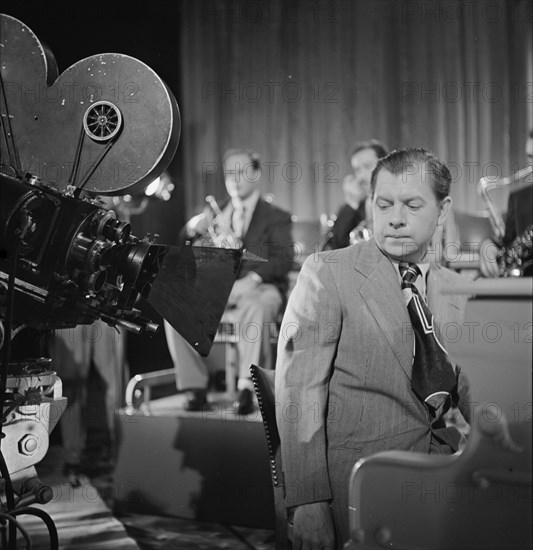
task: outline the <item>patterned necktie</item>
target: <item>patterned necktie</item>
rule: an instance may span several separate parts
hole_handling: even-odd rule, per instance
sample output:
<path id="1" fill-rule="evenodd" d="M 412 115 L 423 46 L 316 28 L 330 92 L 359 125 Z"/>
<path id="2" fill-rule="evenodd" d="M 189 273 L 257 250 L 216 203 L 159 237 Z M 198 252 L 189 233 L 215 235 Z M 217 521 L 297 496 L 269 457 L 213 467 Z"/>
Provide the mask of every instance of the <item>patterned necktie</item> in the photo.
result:
<path id="1" fill-rule="evenodd" d="M 236 208 L 234 212 L 232 217 L 232 221 L 233 231 L 237 239 L 242 240 L 244 236 L 245 222 L 245 206 L 241 205 Z"/>
<path id="2" fill-rule="evenodd" d="M 405 298 L 415 337 L 415 351 L 412 369 L 412 377 L 411 382 L 412 388 L 421 401 L 425 403 L 434 417 L 439 417 L 449 408 L 451 401 L 450 397 L 457 387 L 457 377 L 452 364 L 444 347 L 439 341 L 435 330 L 433 316 L 425 303 L 421 298 L 415 285 L 415 281 L 421 273 L 417 265 L 412 263 L 400 262 L 399 269 L 402 279 L 402 291 Z"/>

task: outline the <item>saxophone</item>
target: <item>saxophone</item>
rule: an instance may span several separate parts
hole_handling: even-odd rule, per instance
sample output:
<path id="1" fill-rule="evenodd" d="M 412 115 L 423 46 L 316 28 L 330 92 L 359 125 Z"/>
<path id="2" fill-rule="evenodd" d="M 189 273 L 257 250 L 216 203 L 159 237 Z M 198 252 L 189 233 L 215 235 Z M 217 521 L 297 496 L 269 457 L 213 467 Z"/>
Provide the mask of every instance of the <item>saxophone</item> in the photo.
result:
<path id="1" fill-rule="evenodd" d="M 508 247 L 502 247 L 498 252 L 497 259 L 500 276 L 505 277 L 519 277 L 524 276 L 525 272 L 529 271 L 533 264 L 533 224 L 530 224 L 523 232 L 514 239 Z"/>
<path id="2" fill-rule="evenodd" d="M 496 259 L 498 264 L 500 277 L 510 277 L 523 276 L 525 271 L 533 264 L 532 247 L 533 224 L 529 224 L 525 231 L 519 235 L 507 246 L 500 246 Z M 508 186 L 524 179 L 533 172 L 533 165 L 529 165 L 509 176 L 501 179 L 482 177 L 478 183 L 478 193 L 484 200 L 487 206 L 489 216 L 489 220 L 497 242 L 502 243 L 505 233 L 505 222 L 501 212 L 494 203 L 489 193 L 491 189 Z"/>
<path id="3" fill-rule="evenodd" d="M 222 217 L 222 211 L 214 197 L 211 195 L 206 196 L 206 205 L 211 213 L 211 222 L 208 228 L 208 232 L 214 246 L 224 248 L 239 248 L 242 246 L 242 242 L 237 237 L 229 225 L 223 222 Z"/>

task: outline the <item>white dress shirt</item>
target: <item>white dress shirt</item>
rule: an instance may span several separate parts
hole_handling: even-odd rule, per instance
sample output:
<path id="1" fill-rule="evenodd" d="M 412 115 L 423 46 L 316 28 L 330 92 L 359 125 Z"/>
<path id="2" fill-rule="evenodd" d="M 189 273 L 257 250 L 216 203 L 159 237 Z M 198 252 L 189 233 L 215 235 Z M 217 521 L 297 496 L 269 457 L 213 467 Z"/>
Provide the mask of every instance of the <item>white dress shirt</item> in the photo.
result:
<path id="1" fill-rule="evenodd" d="M 427 276 L 429 268 L 430 263 L 416 263 L 421 272 L 421 276 L 418 276 L 415 282 L 415 285 L 420 295 L 424 300 L 427 304 L 427 294 L 426 290 L 427 286 Z M 402 281 L 402 277 L 399 270 L 399 261 L 393 261 L 393 264 L 397 272 L 400 283 L 400 285 Z"/>

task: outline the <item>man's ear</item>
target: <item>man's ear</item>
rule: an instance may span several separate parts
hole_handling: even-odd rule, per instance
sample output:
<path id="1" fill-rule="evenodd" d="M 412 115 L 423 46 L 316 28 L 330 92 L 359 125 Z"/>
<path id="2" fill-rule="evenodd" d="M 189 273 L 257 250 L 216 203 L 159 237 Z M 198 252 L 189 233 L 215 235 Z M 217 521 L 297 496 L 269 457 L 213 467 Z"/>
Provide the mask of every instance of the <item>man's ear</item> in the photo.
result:
<path id="1" fill-rule="evenodd" d="M 438 221 L 437 225 L 443 225 L 445 221 L 452 206 L 452 200 L 450 196 L 446 196 L 443 200 L 440 201 L 439 205 L 440 213 L 439 211 Z"/>

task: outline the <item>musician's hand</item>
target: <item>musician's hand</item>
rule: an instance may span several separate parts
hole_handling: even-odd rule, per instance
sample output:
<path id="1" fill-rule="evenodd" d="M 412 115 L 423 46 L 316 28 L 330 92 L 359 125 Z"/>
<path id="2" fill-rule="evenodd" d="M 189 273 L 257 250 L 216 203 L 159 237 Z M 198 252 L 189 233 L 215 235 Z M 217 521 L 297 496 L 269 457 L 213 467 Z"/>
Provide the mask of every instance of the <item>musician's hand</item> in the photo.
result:
<path id="1" fill-rule="evenodd" d="M 213 222 L 213 216 L 208 213 L 205 211 L 193 217 L 187 222 L 187 236 L 191 237 L 197 236 L 201 236 L 205 235 L 208 231 L 209 227 Z"/>
<path id="2" fill-rule="evenodd" d="M 298 506 L 295 510 L 293 521 L 293 546 L 294 550 L 334 550 L 335 546 L 335 536 L 333 520 L 331 510 L 327 502 L 316 502 Z"/>
<path id="3" fill-rule="evenodd" d="M 499 276 L 499 269 L 497 259 L 498 248 L 496 244 L 488 238 L 480 244 L 480 269 L 483 276 L 489 278 L 495 278 Z"/>
<path id="4" fill-rule="evenodd" d="M 344 194 L 345 201 L 356 211 L 359 206 L 366 198 L 367 194 L 364 188 L 359 180 L 355 178 L 351 173 L 344 178 L 342 186 Z"/>

